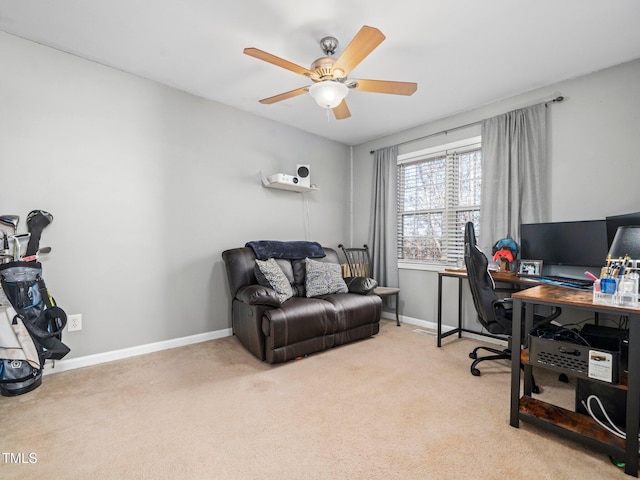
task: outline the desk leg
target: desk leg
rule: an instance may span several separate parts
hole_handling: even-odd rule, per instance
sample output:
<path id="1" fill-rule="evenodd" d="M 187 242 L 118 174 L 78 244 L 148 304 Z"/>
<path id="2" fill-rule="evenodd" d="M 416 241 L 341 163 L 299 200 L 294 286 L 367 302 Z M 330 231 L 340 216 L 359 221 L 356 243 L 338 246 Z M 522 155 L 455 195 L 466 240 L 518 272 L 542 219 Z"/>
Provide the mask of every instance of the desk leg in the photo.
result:
<path id="1" fill-rule="evenodd" d="M 459 278 L 458 281 L 458 338 L 461 338 L 462 334 L 462 282 L 462 278 Z"/>
<path id="2" fill-rule="evenodd" d="M 517 428 L 519 427 L 519 411 L 520 389 L 520 344 L 519 340 L 513 341 L 521 337 L 522 311 L 522 300 L 516 298 L 513 302 L 513 306 L 512 347 L 511 397 L 510 404 L 510 425 Z"/>
<path id="3" fill-rule="evenodd" d="M 522 366 L 524 377 L 524 396 L 531 396 L 533 384 L 533 368 L 531 364 L 527 363 Z M 527 307 L 526 303 L 524 307 L 525 311 L 524 334 L 524 344 L 528 349 L 528 341 L 527 332 L 531 331 L 533 323 L 534 309 L 534 305 L 530 303 Z M 518 345 L 520 341 L 518 338 Z"/>
<path id="4" fill-rule="evenodd" d="M 441 347 L 442 333 L 442 275 L 438 275 L 438 304 L 437 327 L 437 347 Z"/>
<path id="5" fill-rule="evenodd" d="M 639 464 L 638 456 L 639 446 L 639 441 L 638 437 L 640 418 L 640 315 L 630 315 L 629 322 L 629 349 L 628 372 L 627 406 L 626 415 L 626 432 L 627 436 L 626 443 L 625 473 L 637 477 Z"/>
<path id="6" fill-rule="evenodd" d="M 395 314 L 396 318 L 397 326 L 401 326 L 401 324 L 399 318 L 399 293 L 396 293 L 395 296 Z"/>

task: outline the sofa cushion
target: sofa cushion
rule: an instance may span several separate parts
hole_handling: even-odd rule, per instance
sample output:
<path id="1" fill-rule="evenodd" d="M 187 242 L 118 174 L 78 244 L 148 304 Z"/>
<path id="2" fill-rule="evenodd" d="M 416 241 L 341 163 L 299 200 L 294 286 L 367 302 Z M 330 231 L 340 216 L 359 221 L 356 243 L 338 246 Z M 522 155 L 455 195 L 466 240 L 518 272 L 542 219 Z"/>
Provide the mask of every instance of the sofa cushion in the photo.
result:
<path id="1" fill-rule="evenodd" d="M 281 303 L 285 301 L 293 296 L 293 292 L 289 281 L 276 261 L 272 258 L 263 261 L 256 259 L 256 264 L 258 265 L 259 269 L 275 292 Z"/>
<path id="2" fill-rule="evenodd" d="M 279 308 L 266 310 L 262 318 L 262 330 L 267 339 L 268 348 L 272 349 L 301 342 L 318 337 L 331 337 L 336 329 L 336 314 L 335 307 L 329 302 L 319 299 L 293 297 Z M 332 342 L 327 347 L 333 346 Z"/>
<path id="3" fill-rule="evenodd" d="M 341 332 L 353 329 L 368 324 L 378 323 L 381 314 L 382 306 L 382 300 L 377 295 L 365 295 L 349 293 L 347 294 L 327 295 L 319 297 L 324 301 L 332 304 L 335 309 L 337 318 L 336 332 Z"/>
<path id="4" fill-rule="evenodd" d="M 306 267 L 305 288 L 307 297 L 315 297 L 321 295 L 340 293 L 348 293 L 348 288 L 342 276 L 340 264 L 320 262 L 307 258 L 305 261 Z"/>

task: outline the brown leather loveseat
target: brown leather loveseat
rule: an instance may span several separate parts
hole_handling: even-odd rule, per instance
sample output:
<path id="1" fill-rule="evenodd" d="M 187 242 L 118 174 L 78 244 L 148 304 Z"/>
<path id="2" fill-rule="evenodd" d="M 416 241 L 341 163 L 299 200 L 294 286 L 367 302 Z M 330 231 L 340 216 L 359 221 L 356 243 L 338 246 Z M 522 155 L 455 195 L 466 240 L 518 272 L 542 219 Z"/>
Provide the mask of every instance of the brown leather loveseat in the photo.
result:
<path id="1" fill-rule="evenodd" d="M 335 271 L 340 272 L 339 258 L 335 250 L 322 247 L 314 242 L 268 242 L 249 242 L 245 247 L 226 250 L 222 255 L 226 267 L 232 301 L 232 324 L 234 336 L 256 357 L 269 363 L 283 362 L 375 335 L 379 332 L 382 302 L 372 291 L 377 285 L 374 280 L 366 278 L 335 279 Z M 289 285 L 274 283 L 267 270 L 267 279 L 261 269 L 274 266 L 274 260 L 278 267 L 274 267 L 278 277 L 282 280 L 282 271 Z M 281 255 L 280 246 L 294 243 L 303 247 L 302 251 Z M 276 244 L 275 256 L 255 249 L 258 243 Z M 304 249 L 309 245 L 315 248 L 309 257 Z M 256 250 L 260 257 L 269 259 L 256 261 Z M 280 295 L 282 289 L 286 291 L 288 295 Z"/>

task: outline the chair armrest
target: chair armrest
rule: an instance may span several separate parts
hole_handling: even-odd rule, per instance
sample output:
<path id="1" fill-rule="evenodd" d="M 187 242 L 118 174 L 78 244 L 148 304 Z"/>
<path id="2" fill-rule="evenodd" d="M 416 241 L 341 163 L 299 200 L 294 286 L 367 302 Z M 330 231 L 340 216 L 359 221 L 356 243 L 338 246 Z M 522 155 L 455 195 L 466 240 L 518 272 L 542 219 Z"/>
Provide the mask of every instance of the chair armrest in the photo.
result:
<path id="1" fill-rule="evenodd" d="M 236 298 L 241 301 L 250 305 L 264 305 L 276 307 L 280 307 L 281 303 L 273 289 L 259 285 L 249 285 L 240 288 L 236 294 Z"/>
<path id="2" fill-rule="evenodd" d="M 355 293 L 365 295 L 371 294 L 378 285 L 377 281 L 371 278 L 367 277 L 348 277 L 343 279 L 346 283 L 350 293 Z"/>
<path id="3" fill-rule="evenodd" d="M 511 315 L 513 307 L 513 298 L 505 298 L 503 299 L 498 299 L 493 302 L 493 307 L 495 314 L 499 317 L 503 317 L 506 315 Z"/>

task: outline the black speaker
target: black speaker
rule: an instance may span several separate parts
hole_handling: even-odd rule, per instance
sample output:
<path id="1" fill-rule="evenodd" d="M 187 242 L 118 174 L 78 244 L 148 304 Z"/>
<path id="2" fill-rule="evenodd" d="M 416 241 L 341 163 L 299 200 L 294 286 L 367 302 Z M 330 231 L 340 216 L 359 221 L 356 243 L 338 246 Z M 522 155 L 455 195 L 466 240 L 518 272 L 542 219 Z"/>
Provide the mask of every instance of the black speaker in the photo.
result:
<path id="1" fill-rule="evenodd" d="M 299 185 L 310 187 L 310 165 L 301 165 L 297 165 L 296 174 L 299 180 Z"/>

